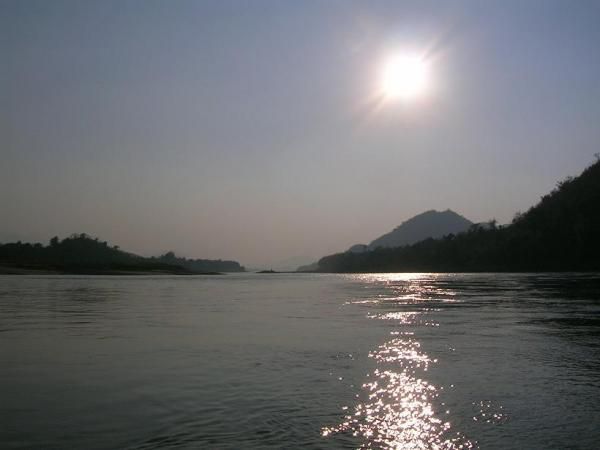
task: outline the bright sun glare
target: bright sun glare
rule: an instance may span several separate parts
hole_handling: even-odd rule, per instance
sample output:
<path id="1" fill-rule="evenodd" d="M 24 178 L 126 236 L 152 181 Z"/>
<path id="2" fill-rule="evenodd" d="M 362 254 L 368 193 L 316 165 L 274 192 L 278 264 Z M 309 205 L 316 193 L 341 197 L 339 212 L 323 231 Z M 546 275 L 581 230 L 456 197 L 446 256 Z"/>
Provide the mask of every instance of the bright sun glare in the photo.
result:
<path id="1" fill-rule="evenodd" d="M 383 96 L 389 100 L 395 99 L 410 100 L 421 96 L 426 92 L 429 82 L 429 66 L 426 60 L 418 55 L 402 54 L 393 56 L 386 61 L 383 67 L 381 81 L 381 87 Z"/>

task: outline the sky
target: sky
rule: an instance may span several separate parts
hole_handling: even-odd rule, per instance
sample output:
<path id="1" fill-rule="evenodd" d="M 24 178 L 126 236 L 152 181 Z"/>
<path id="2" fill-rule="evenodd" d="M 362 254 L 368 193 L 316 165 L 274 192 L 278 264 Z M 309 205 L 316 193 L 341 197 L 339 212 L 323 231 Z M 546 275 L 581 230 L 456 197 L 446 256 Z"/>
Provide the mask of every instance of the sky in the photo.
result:
<path id="1" fill-rule="evenodd" d="M 476 222 L 494 219 L 507 224 L 517 211 L 526 211 L 562 179 L 581 172 L 600 150 L 600 1 L 327 1 L 10 1 L 0 1 L 0 243 L 14 240 L 41 241 L 82 231 L 142 255 L 156 255 L 170 250 L 187 257 L 236 260 L 248 266 L 275 265 L 290 258 L 302 263 L 370 241 L 422 211 L 451 209 Z M 415 52 L 427 58 L 431 80 L 428 92 L 413 101 L 382 101 L 377 97 L 383 60 L 398 52 Z"/>

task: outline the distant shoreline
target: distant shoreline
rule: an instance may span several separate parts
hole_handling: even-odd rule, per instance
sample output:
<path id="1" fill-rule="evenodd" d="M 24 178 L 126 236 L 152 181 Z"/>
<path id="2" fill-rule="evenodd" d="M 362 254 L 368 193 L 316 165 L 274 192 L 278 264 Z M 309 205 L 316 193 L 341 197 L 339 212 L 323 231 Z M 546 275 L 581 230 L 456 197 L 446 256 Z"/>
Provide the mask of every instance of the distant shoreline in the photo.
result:
<path id="1" fill-rule="evenodd" d="M 0 266 L 0 275 L 113 275 L 117 276 L 136 275 L 183 275 L 187 276 L 200 275 L 225 275 L 221 272 L 195 272 L 176 269 L 177 270 L 158 269 L 154 270 L 132 269 L 132 270 L 121 268 L 108 269 L 86 268 L 75 269 L 73 268 L 63 268 L 51 267 L 37 268 L 22 266 Z"/>
<path id="2" fill-rule="evenodd" d="M 122 276 L 175 275 L 185 276 L 222 275 L 226 275 L 226 273 L 220 272 L 188 272 L 164 270 L 159 269 L 153 270 L 85 269 L 32 268 L 30 267 L 0 266 L 0 275 L 89 275 Z M 369 272 L 364 271 L 358 272 L 310 271 L 271 271 L 245 272 L 249 274 L 302 274 L 345 275 L 386 274 L 400 273 L 402 274 L 417 273 L 460 274 L 534 274 L 549 273 L 600 274 L 599 270 L 575 270 L 571 271 L 549 270 L 541 270 L 537 271 L 531 270 L 504 270 L 492 271 L 488 270 L 474 271 L 455 270 L 429 271 L 418 270 L 416 271 L 391 271 Z"/>

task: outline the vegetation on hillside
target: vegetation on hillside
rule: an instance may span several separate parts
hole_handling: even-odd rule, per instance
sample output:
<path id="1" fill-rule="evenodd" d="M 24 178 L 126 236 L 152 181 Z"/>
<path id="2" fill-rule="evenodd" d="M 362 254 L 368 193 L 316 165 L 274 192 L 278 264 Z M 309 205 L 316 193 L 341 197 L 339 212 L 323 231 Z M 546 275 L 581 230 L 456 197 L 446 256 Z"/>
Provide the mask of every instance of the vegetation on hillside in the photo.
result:
<path id="1" fill-rule="evenodd" d="M 319 271 L 329 272 L 464 271 L 577 271 L 600 270 L 600 158 L 577 177 L 564 179 L 550 194 L 543 196 L 538 204 L 522 214 L 518 214 L 510 225 L 499 227 L 493 220 L 488 226 L 474 225 L 465 233 L 451 234 L 439 239 L 428 239 L 409 246 L 394 248 L 382 248 L 362 253 L 342 253 L 324 257 L 319 262 Z"/>
<path id="2" fill-rule="evenodd" d="M 190 259 L 177 256 L 171 251 L 156 258 L 151 258 L 152 261 L 173 265 L 180 266 L 192 271 L 199 272 L 241 272 L 245 271 L 245 268 L 235 261 L 222 260 Z"/>
<path id="3" fill-rule="evenodd" d="M 118 246 L 111 246 L 106 242 L 83 233 L 73 235 L 62 240 L 57 237 L 52 238 L 47 246 L 37 243 L 32 244 L 19 242 L 14 243 L 0 244 L 0 266 L 4 266 L 35 270 L 45 270 L 69 273 L 122 272 L 133 271 L 179 273 L 184 274 L 221 271 L 241 271 L 245 270 L 237 262 L 227 261 L 189 260 L 182 258 L 178 258 L 171 252 L 158 258 L 146 258 L 120 250 Z"/>

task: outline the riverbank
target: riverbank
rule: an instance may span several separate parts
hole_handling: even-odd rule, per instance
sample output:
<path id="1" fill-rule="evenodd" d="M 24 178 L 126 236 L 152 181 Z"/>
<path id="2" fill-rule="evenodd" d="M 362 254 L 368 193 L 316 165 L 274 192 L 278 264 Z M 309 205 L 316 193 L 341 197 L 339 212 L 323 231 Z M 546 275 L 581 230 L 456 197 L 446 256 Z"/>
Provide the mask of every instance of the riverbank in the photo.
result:
<path id="1" fill-rule="evenodd" d="M 170 268 L 128 268 L 124 267 L 104 268 L 86 268 L 64 267 L 40 267 L 0 265 L 0 275 L 224 275 L 220 272 L 195 272 L 176 267 Z"/>

